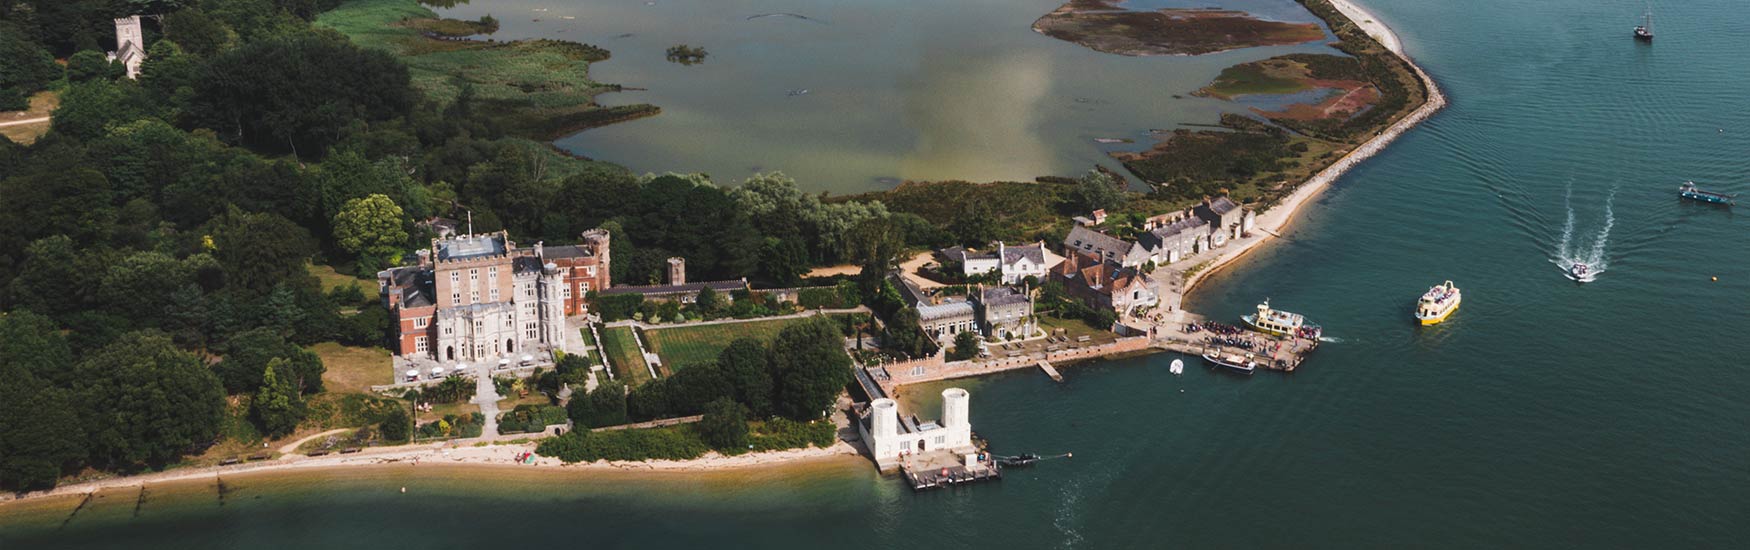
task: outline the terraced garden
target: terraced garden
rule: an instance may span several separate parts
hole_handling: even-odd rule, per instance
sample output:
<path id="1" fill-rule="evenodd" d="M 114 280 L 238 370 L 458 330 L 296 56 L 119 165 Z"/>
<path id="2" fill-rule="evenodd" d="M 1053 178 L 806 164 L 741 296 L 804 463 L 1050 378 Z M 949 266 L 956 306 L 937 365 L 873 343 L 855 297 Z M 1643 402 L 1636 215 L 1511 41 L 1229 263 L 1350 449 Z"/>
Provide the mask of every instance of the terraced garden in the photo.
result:
<path id="1" fill-rule="evenodd" d="M 602 346 L 617 379 L 631 386 L 639 385 L 651 379 L 649 368 L 639 351 L 635 338 L 630 327 L 610 327 L 602 330 Z"/>

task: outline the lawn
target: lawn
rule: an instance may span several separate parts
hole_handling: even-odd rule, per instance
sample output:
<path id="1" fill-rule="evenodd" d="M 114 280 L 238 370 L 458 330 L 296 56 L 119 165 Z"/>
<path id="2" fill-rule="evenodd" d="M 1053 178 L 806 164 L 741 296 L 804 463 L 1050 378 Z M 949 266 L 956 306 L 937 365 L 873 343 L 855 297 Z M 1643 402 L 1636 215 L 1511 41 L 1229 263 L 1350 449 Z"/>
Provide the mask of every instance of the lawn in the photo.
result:
<path id="1" fill-rule="evenodd" d="M 648 366 L 640 353 L 634 336 L 630 327 L 609 327 L 602 331 L 603 347 L 614 371 L 616 379 L 631 386 L 636 386 L 651 379 Z"/>
<path id="2" fill-rule="evenodd" d="M 37 93 L 29 99 L 30 107 L 24 111 L 0 112 L 0 122 L 8 122 L 33 119 L 49 116 L 59 104 L 59 92 L 51 90 Z M 48 131 L 50 126 L 49 120 L 38 123 L 22 124 L 0 127 L 0 136 L 4 136 L 18 144 L 29 145 Z"/>
<path id="3" fill-rule="evenodd" d="M 318 278 L 324 292 L 329 292 L 336 288 L 352 285 L 359 286 L 367 296 L 375 295 L 374 289 L 377 284 L 375 278 L 367 279 L 345 274 L 338 272 L 333 266 L 325 265 L 307 264 L 307 271 Z"/>
<path id="4" fill-rule="evenodd" d="M 326 371 L 323 375 L 325 389 L 330 392 L 369 393 L 371 385 L 385 385 L 393 382 L 392 364 L 388 350 L 381 348 L 349 347 L 333 342 L 322 342 L 310 347 L 322 360 Z"/>
<path id="5" fill-rule="evenodd" d="M 697 326 L 682 326 L 649 330 L 645 333 L 653 352 L 660 356 L 671 370 L 677 370 L 690 365 L 714 362 L 721 351 L 737 338 L 753 338 L 769 343 L 786 326 L 807 320 L 806 317 L 785 319 L 756 321 Z"/>
<path id="6" fill-rule="evenodd" d="M 1044 315 L 1037 316 L 1040 327 L 1046 331 L 1048 335 L 1056 335 L 1056 330 L 1060 328 L 1064 330 L 1067 337 L 1071 339 L 1085 335 L 1098 339 L 1111 339 L 1116 335 L 1109 331 L 1094 327 L 1079 319 L 1062 319 Z"/>

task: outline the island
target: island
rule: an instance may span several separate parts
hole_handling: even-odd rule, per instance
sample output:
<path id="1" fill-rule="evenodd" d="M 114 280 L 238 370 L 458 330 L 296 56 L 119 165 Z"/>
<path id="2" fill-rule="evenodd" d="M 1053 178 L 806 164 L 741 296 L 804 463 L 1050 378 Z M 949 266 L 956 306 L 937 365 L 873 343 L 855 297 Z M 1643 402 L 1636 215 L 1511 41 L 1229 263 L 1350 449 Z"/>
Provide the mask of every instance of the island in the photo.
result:
<path id="1" fill-rule="evenodd" d="M 1189 9 L 1171 8 L 1149 11 L 1127 10 L 1118 6 L 1118 0 L 1071 0 L 1059 8 L 1039 18 L 1033 25 L 1033 30 L 1057 39 L 1073 42 L 1097 51 L 1130 56 L 1181 55 L 1197 55 L 1250 47 L 1307 43 L 1325 38 L 1323 30 L 1315 23 L 1294 23 L 1264 20 L 1239 11 L 1219 9 Z"/>

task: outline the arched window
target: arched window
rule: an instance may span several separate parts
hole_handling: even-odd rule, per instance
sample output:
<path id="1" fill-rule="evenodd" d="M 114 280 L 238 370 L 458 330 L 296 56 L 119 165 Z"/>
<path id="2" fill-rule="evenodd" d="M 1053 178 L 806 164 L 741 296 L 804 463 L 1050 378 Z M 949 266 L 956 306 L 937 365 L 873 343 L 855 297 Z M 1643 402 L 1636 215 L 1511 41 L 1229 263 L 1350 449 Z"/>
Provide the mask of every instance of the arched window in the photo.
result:
<path id="1" fill-rule="evenodd" d="M 507 339 L 505 343 L 505 352 L 510 353 L 514 352 L 514 347 L 513 340 Z"/>
<path id="2" fill-rule="evenodd" d="M 454 361 L 455 357 L 455 350 L 453 346 L 446 346 L 446 355 L 445 359 Z"/>

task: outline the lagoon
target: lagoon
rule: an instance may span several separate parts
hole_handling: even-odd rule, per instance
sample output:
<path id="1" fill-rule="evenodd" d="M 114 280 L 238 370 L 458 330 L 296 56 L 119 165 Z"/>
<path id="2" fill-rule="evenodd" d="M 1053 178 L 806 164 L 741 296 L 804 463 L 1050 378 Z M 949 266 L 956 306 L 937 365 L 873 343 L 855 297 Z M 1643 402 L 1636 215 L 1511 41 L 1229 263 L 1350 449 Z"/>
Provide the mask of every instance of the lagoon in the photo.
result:
<path id="1" fill-rule="evenodd" d="M 509 0 L 466 4 L 438 11 L 447 17 L 473 19 L 490 13 L 503 23 L 495 39 L 554 38 L 597 44 L 612 50 L 613 59 L 590 66 L 593 79 L 641 90 L 604 94 L 599 100 L 608 105 L 651 103 L 664 110 L 657 116 L 585 131 L 557 141 L 562 149 L 647 172 L 704 172 L 725 183 L 762 171 L 784 171 L 806 190 L 847 193 L 886 189 L 903 180 L 1030 181 L 1041 175 L 1076 176 L 1097 165 L 1123 170 L 1105 151 L 1142 149 L 1152 142 L 1148 130 L 1214 123 L 1222 112 L 1244 112 L 1243 106 L 1190 95 L 1230 65 L 1288 53 L 1335 53 L 1321 42 L 1290 46 L 1250 48 L 1203 56 L 1133 57 L 1105 54 L 1033 32 L 1032 22 L 1061 5 L 1063 0 L 970 0 L 947 2 L 904 0 L 683 0 L 588 2 L 576 0 Z M 1319 21 L 1292 0 L 1222 0 L 1191 2 L 1135 1 L 1138 8 L 1219 6 L 1249 11 L 1267 19 L 1297 22 Z M 710 53 L 702 64 L 688 66 L 665 61 L 665 50 L 679 43 L 704 47 Z M 1128 138 L 1135 144 L 1102 145 L 1095 138 Z"/>

